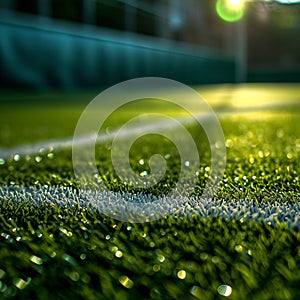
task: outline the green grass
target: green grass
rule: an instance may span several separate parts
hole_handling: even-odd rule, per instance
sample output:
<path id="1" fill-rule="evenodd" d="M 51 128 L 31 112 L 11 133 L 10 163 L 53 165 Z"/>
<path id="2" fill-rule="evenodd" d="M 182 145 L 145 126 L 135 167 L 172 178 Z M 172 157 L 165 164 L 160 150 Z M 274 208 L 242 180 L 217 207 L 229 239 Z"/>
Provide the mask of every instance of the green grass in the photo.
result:
<path id="1" fill-rule="evenodd" d="M 41 299 L 173 299 L 184 297 L 191 299 L 224 299 L 217 290 L 220 285 L 228 285 L 232 287 L 231 299 L 297 299 L 300 280 L 300 232 L 279 223 L 274 226 L 255 221 L 227 220 L 217 217 L 203 219 L 198 216 L 180 218 L 175 216 L 145 224 L 132 224 L 119 222 L 104 216 L 98 212 L 82 208 L 70 209 L 48 205 L 36 207 L 29 203 L 16 203 L 14 199 L 4 199 L 0 205 L 0 298 Z M 211 88 L 200 88 L 201 92 L 217 111 L 224 131 L 227 149 L 227 163 L 224 177 L 216 197 L 227 200 L 244 199 L 263 201 L 298 202 L 300 198 L 299 170 L 300 130 L 298 125 L 300 109 L 299 96 L 299 85 L 253 86 L 247 85 L 238 87 L 218 86 Z M 40 95 L 8 93 L 1 96 L 0 141 L 3 148 L 55 138 L 72 136 L 78 118 L 83 108 L 95 95 L 82 93 L 75 96 L 58 94 Z M 63 185 L 78 188 L 72 168 L 71 150 L 45 149 L 37 154 L 6 159 L 0 166 L 0 185 Z M 176 182 L 178 170 L 178 154 L 175 147 L 158 137 L 138 140 L 131 150 L 131 165 L 135 171 L 141 172 L 148 168 L 147 162 L 143 167 L 137 162 L 142 158 L 146 161 L 154 152 L 168 155 L 169 170 L 161 183 L 145 192 L 160 194 L 173 187 Z M 140 189 L 124 184 L 115 174 L 110 161 L 110 144 L 106 143 L 98 147 L 97 161 L 101 179 L 113 190 L 131 191 Z M 194 193 L 199 196 L 209 174 L 210 155 L 205 142 L 197 144 L 201 160 L 198 182 Z M 121 110 L 106 123 L 104 128 L 109 130 L 140 112 L 144 107 L 128 107 Z M 153 111 L 162 111 L 158 103 L 147 108 Z M 180 280 L 177 273 L 185 269 L 186 277 Z M 173 107 L 170 115 L 180 115 L 180 111 Z M 199 131 L 190 125 L 189 130 L 195 136 Z M 256 107 L 268 103 L 268 107 Z"/>
<path id="2" fill-rule="evenodd" d="M 169 218 L 149 223 L 139 224 L 122 223 L 104 217 L 97 212 L 81 209 L 70 210 L 62 208 L 48 206 L 37 208 L 27 205 L 17 207 L 11 202 L 6 201 L 1 207 L 1 269 L 1 281 L 0 290 L 5 297 L 13 296 L 19 299 L 175 299 L 183 297 L 187 299 L 222 299 L 217 290 L 218 286 L 225 284 L 233 288 L 231 299 L 297 299 L 300 276 L 300 233 L 280 224 L 273 228 L 265 223 L 252 222 L 229 221 L 219 218 L 202 219 L 196 216 L 192 218 Z M 179 270 L 186 270 L 186 279 L 178 279 Z M 131 281 L 127 284 L 123 282 L 121 276 L 127 276 Z M 17 288 L 20 278 L 23 285 Z"/>
<path id="3" fill-rule="evenodd" d="M 299 197 L 299 178 L 298 174 L 300 143 L 300 129 L 297 125 L 299 118 L 299 107 L 294 105 L 291 109 L 288 96 L 285 105 L 278 108 L 271 106 L 267 109 L 244 113 L 243 107 L 235 109 L 227 99 L 224 107 L 224 100 L 218 100 L 218 96 L 211 96 L 206 92 L 209 101 L 211 98 L 217 108 L 223 102 L 222 109 L 217 109 L 224 132 L 227 146 L 227 165 L 224 178 L 218 196 L 222 198 L 241 198 L 274 199 L 286 201 L 296 201 Z M 17 145 L 40 141 L 57 137 L 62 138 L 72 136 L 77 121 L 84 107 L 92 97 L 88 95 L 82 94 L 73 103 L 71 95 L 65 102 L 53 103 L 48 100 L 39 105 L 37 101 L 25 102 L 20 100 L 15 104 L 10 105 L 6 104 L 1 111 L 1 147 Z M 77 186 L 73 171 L 71 150 L 41 149 L 41 153 L 29 156 L 21 156 L 17 161 L 12 158 L 0 166 L 0 183 L 7 185 L 35 185 L 39 184 Z M 147 161 L 152 154 L 160 153 L 168 157 L 169 171 L 161 183 L 149 192 L 154 193 L 163 193 L 165 189 L 165 184 L 171 187 L 176 183 L 179 159 L 177 150 L 164 139 L 152 136 L 139 139 L 133 146 L 131 150 L 131 166 L 137 172 L 150 171 Z M 111 141 L 98 146 L 97 164 L 100 171 L 101 178 L 111 189 L 120 190 L 133 190 L 131 186 L 125 186 L 115 173 L 110 160 L 110 153 Z M 200 154 L 201 165 L 196 193 L 200 193 L 209 174 L 210 158 L 209 147 L 205 139 L 201 138 L 197 146 Z M 144 110 L 144 106 L 132 105 L 119 110 L 117 114 L 113 114 L 102 128 L 110 130 Z M 166 111 L 157 103 L 146 110 L 152 112 Z M 195 138 L 199 133 L 199 128 L 190 127 L 189 129 Z M 226 117 L 226 111 L 234 112 L 239 111 L 243 113 Z M 180 115 L 181 111 L 171 107 L 171 114 Z M 243 88 L 232 91 L 233 99 L 237 93 L 242 94 Z M 145 165 L 141 166 L 138 162 L 141 158 L 145 160 Z M 266 89 L 263 95 L 271 93 L 270 90 Z M 296 96 L 292 92 L 292 100 Z M 274 97 L 278 97 L 277 90 Z M 217 88 L 216 94 L 220 93 Z M 239 98 L 241 103 L 243 98 Z"/>

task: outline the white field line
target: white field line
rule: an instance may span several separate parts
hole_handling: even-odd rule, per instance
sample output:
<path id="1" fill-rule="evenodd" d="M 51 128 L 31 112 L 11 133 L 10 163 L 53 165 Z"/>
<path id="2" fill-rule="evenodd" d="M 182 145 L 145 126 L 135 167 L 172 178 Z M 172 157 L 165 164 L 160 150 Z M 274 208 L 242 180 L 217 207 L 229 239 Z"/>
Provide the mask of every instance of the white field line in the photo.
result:
<path id="1" fill-rule="evenodd" d="M 258 220 L 263 220 L 272 224 L 278 222 L 282 222 L 293 228 L 300 228 L 300 204 L 296 203 L 279 203 L 275 202 L 269 203 L 264 202 L 258 204 L 253 201 L 237 200 L 227 201 L 212 199 L 177 199 L 164 197 L 163 201 L 163 205 L 170 205 L 168 211 L 175 211 L 180 215 L 188 215 L 197 214 L 203 217 L 220 216 L 229 219 Z M 60 186 L 40 186 L 28 187 L 6 186 L 0 186 L 0 200 L 29 201 L 36 205 L 49 203 L 66 206 L 71 208 L 78 205 L 85 207 L 92 207 L 104 212 L 106 208 L 102 206 L 110 202 L 112 206 L 116 203 L 107 192 L 98 192 L 92 197 L 87 197 L 85 191 L 75 191 L 74 189 Z M 17 154 L 21 156 L 37 154 L 42 149 L 48 150 L 52 148 L 56 150 L 61 149 L 71 148 L 73 144 L 73 137 L 61 139 L 49 140 L 42 142 L 3 149 L 0 149 L 0 158 L 5 159 L 10 158 Z M 121 137 L 129 137 L 134 134 L 140 134 L 145 130 L 155 130 L 169 129 L 170 124 L 167 120 L 153 123 L 147 123 L 142 126 L 129 128 L 122 131 Z M 99 134 L 97 140 L 99 142 L 109 141 L 113 139 L 118 130 L 114 130 L 109 133 Z M 75 141 L 80 145 L 86 145 L 92 141 L 92 135 L 85 135 Z M 143 202 L 151 201 L 150 196 L 140 195 L 137 200 Z M 191 121 L 191 117 L 183 117 L 178 120 L 184 125 Z M 203 122 L 206 118 L 209 122 L 209 115 L 196 116 Z M 126 206 L 118 208 L 122 211 L 126 212 Z M 120 194 L 115 195 L 118 199 L 125 197 Z M 95 199 L 96 203 L 92 203 L 90 199 Z M 158 205 L 160 199 L 156 198 Z M 104 200 L 103 204 L 100 200 Z M 166 210 L 165 206 L 162 210 Z M 157 210 L 159 213 L 159 206 Z"/>
<path id="2" fill-rule="evenodd" d="M 264 202 L 260 203 L 256 203 L 248 200 L 235 200 L 227 201 L 214 199 L 192 198 L 187 199 L 182 197 L 157 197 L 140 194 L 133 197 L 134 199 L 143 204 L 155 201 L 155 205 L 149 206 L 142 205 L 142 210 L 137 209 L 135 212 L 141 215 L 150 215 L 154 212 L 159 214 L 161 210 L 173 212 L 180 216 L 191 216 L 196 214 L 202 217 L 207 218 L 214 216 L 222 217 L 230 220 L 234 219 L 242 221 L 248 221 L 253 220 L 266 222 L 270 225 L 275 225 L 277 222 L 284 223 L 292 228 L 300 229 L 300 203 L 280 203 L 276 202 L 268 203 Z M 16 201 L 21 204 L 23 202 L 30 202 L 35 205 L 50 204 L 71 208 L 78 207 L 89 207 L 93 209 L 97 209 L 101 212 L 109 212 L 107 207 L 114 207 L 118 206 L 118 211 L 128 219 L 130 213 L 125 201 L 120 201 L 120 199 L 132 199 L 131 194 L 126 195 L 118 193 L 113 196 L 106 191 L 102 192 L 94 192 L 88 195 L 85 191 L 77 191 L 70 187 L 54 186 L 37 186 L 31 187 L 9 186 L 2 186 L 0 189 L 0 201 L 11 200 Z M 163 203 L 164 207 L 160 204 Z"/>
<path id="3" fill-rule="evenodd" d="M 5 148 L 0 148 L 0 159 L 7 159 L 12 158 L 16 155 L 24 156 L 29 155 L 33 155 L 38 154 L 43 148 L 43 152 L 48 151 L 51 149 L 56 150 L 67 149 L 72 147 L 73 143 L 73 137 L 64 138 L 52 139 L 43 141 L 30 144 L 26 144 L 13 147 Z M 154 122 L 147 122 L 137 127 L 132 126 L 126 129 L 122 129 L 122 130 L 118 135 L 119 138 L 126 138 L 138 134 L 143 135 L 143 133 L 151 130 L 154 132 L 161 132 L 163 134 L 162 130 L 172 129 L 172 125 L 174 128 L 174 123 L 167 120 L 161 120 Z M 97 142 L 105 142 L 113 140 L 113 139 L 118 132 L 119 128 L 118 128 L 107 133 L 99 133 L 97 138 Z M 86 134 L 76 139 L 76 145 L 80 145 L 84 146 L 92 142 L 94 138 L 94 134 Z M 192 122 L 193 119 L 189 116 L 185 117 L 176 118 L 181 124 L 186 125 Z M 202 123 L 210 119 L 210 114 L 204 114 L 198 115 L 196 117 Z"/>
<path id="4" fill-rule="evenodd" d="M 68 137 L 64 138 L 50 139 L 44 141 L 5 148 L 0 148 L 0 159 L 8 159 L 13 157 L 17 154 L 22 156 L 38 154 L 41 149 L 45 151 L 52 149 L 57 150 L 71 148 L 73 144 L 73 137 Z M 132 136 L 134 134 L 141 134 L 145 131 L 151 130 L 156 131 L 165 129 L 169 129 L 175 124 L 164 120 L 165 121 L 149 122 L 137 127 L 132 127 L 122 131 L 118 136 L 124 138 Z M 257 107 L 243 107 L 238 111 L 234 108 L 227 111 L 217 112 L 217 117 L 220 119 L 234 116 L 249 115 L 249 113 L 257 113 Z M 104 133 L 98 134 L 97 142 L 104 142 L 111 141 L 120 129 L 118 128 L 108 133 Z M 90 134 L 87 134 L 76 139 L 77 145 L 86 145 L 92 142 L 94 135 Z M 258 111 L 266 111 L 272 109 L 273 112 L 279 112 L 282 105 L 270 103 L 273 105 L 261 105 Z M 196 118 L 201 124 L 206 121 L 209 121 L 211 116 L 208 112 L 201 114 L 197 114 Z M 187 126 L 192 120 L 191 115 L 186 117 L 174 118 L 182 124 Z M 283 104 L 287 106 L 287 103 Z"/>

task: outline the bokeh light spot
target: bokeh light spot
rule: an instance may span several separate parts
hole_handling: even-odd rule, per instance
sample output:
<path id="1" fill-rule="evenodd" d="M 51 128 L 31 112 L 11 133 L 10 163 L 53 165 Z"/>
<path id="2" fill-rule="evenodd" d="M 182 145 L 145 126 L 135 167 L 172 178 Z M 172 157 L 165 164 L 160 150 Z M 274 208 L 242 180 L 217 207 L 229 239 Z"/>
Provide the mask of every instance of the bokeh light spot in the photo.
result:
<path id="1" fill-rule="evenodd" d="M 235 22 L 239 20 L 243 17 L 244 13 L 244 1 L 242 0 L 218 0 L 216 4 L 216 10 L 221 19 L 222 19 L 228 22 Z"/>

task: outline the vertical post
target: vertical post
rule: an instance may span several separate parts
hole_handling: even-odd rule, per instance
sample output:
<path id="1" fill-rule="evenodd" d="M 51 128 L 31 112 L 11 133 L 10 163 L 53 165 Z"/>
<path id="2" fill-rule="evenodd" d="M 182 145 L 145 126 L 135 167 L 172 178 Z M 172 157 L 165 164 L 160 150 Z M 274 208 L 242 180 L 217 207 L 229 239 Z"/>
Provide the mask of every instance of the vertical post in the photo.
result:
<path id="1" fill-rule="evenodd" d="M 182 25 L 183 21 L 182 10 L 182 4 L 181 0 L 170 0 L 169 3 L 169 25 L 172 36 L 172 38 L 179 39 L 180 39 L 180 32 Z"/>
<path id="2" fill-rule="evenodd" d="M 235 51 L 236 73 L 236 74 L 235 78 L 237 83 L 244 82 L 247 80 L 247 35 L 246 20 L 246 16 L 244 16 L 241 20 L 236 23 L 236 32 Z"/>
<path id="3" fill-rule="evenodd" d="M 157 36 L 164 38 L 169 38 L 170 34 L 169 33 L 169 1 L 167 0 L 163 1 L 156 1 L 155 8 L 156 6 L 156 11 L 159 12 L 159 16 L 156 16 L 156 32 Z"/>
<path id="4" fill-rule="evenodd" d="M 94 24 L 96 23 L 95 6 L 95 1 L 93 0 L 82 0 L 83 10 L 83 22 L 89 24 Z"/>
<path id="5" fill-rule="evenodd" d="M 52 5 L 51 0 L 39 0 L 38 3 L 38 13 L 40 16 L 51 17 L 52 15 Z"/>
<path id="6" fill-rule="evenodd" d="M 203 37 L 206 33 L 206 29 L 205 11 L 203 0 L 197 1 L 194 0 L 194 1 L 193 5 L 195 10 L 194 13 L 194 20 L 197 27 L 198 37 L 197 35 L 197 40 L 201 42 L 202 42 L 203 38 Z"/>
<path id="7" fill-rule="evenodd" d="M 138 0 L 130 0 L 132 1 L 127 1 L 127 3 L 125 5 L 125 24 L 124 24 L 126 32 L 127 31 L 136 32 L 137 30 L 137 10 L 136 8 L 138 4 Z"/>
<path id="8" fill-rule="evenodd" d="M 224 48 L 224 53 L 229 57 L 234 57 L 235 53 L 235 40 L 234 42 L 235 35 L 235 25 L 237 24 L 227 23 L 223 25 L 225 26 L 224 30 L 225 32 L 224 35 L 224 45 L 223 50 Z"/>

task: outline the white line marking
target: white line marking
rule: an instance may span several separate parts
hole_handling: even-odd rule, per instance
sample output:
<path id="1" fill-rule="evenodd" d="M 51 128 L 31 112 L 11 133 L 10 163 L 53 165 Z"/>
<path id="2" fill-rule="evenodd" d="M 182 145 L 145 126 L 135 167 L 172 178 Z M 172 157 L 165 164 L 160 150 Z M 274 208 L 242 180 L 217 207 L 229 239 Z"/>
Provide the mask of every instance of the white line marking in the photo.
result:
<path id="1" fill-rule="evenodd" d="M 5 148 L 0 148 L 0 158 L 5 159 L 13 158 L 17 154 L 21 156 L 31 155 L 38 154 L 41 149 L 48 150 L 52 149 L 59 150 L 64 149 L 71 148 L 73 144 L 73 137 L 69 137 L 65 138 L 57 139 L 52 139 L 40 142 L 30 144 L 26 144 L 13 147 Z M 135 134 L 140 134 L 142 135 L 145 130 L 145 132 L 150 130 L 155 131 L 170 129 L 172 124 L 174 127 L 174 122 L 169 122 L 166 120 L 161 121 L 153 122 L 146 122 L 142 124 L 138 127 L 132 127 L 127 130 L 123 130 L 117 136 L 123 138 L 129 137 Z M 97 138 L 97 142 L 105 142 L 113 140 L 113 139 L 118 132 L 119 128 L 118 128 L 106 133 L 99 133 Z M 84 146 L 92 142 L 94 135 L 90 134 L 86 134 L 76 140 L 76 144 Z M 190 116 L 186 117 L 175 118 L 182 124 L 187 125 L 192 122 L 193 118 Z M 210 119 L 210 114 L 203 114 L 201 115 L 197 115 L 197 119 L 203 122 Z"/>
<path id="2" fill-rule="evenodd" d="M 62 138 L 52 139 L 30 144 L 26 144 L 13 147 L 5 148 L 0 148 L 0 158 L 4 159 L 8 159 L 13 157 L 14 155 L 19 154 L 20 156 L 33 155 L 39 153 L 40 149 L 48 150 L 52 148 L 56 150 L 71 148 L 73 144 L 73 137 Z M 234 107 L 226 111 L 218 112 L 215 108 L 215 112 L 217 113 L 218 118 L 228 118 L 228 117 L 245 115 L 249 116 L 249 113 L 254 113 L 267 111 L 271 109 L 273 113 L 274 112 L 281 112 L 280 109 L 286 107 L 287 103 L 273 106 L 268 105 L 260 106 L 259 108 L 255 107 L 244 107 L 238 111 Z M 131 128 L 120 135 L 124 138 L 129 137 L 130 135 L 143 132 L 143 129 L 148 130 L 146 129 L 159 130 L 169 128 L 170 124 L 165 121 L 163 121 L 153 123 L 149 122 L 137 128 Z M 103 133 L 98 135 L 97 142 L 104 142 L 112 140 L 118 131 L 118 129 L 116 129 L 107 134 Z M 79 139 L 77 139 L 77 143 L 83 145 L 90 143 L 93 139 L 93 135 L 88 134 L 83 136 Z M 202 122 L 209 120 L 210 114 L 197 114 L 196 118 Z M 175 118 L 179 121 L 184 125 L 189 123 L 193 119 L 190 116 L 186 117 Z M 298 108 L 298 102 L 297 103 Z"/>
<path id="3" fill-rule="evenodd" d="M 282 222 L 293 228 L 300 229 L 300 203 L 279 203 L 275 202 L 269 203 L 265 202 L 257 204 L 253 201 L 238 200 L 228 201 L 208 199 L 199 199 L 191 198 L 187 200 L 179 199 L 164 199 L 164 203 L 171 205 L 176 201 L 183 204 L 177 212 L 179 215 L 196 214 L 203 217 L 219 216 L 229 219 L 262 220 L 274 225 L 277 222 Z M 17 187 L 15 186 L 0 186 L 0 200 L 11 200 L 19 202 L 29 201 L 36 205 L 49 204 L 62 205 L 71 208 L 79 205 L 95 208 L 95 202 L 98 209 L 101 205 L 101 201 L 90 202 L 90 196 L 88 202 L 85 192 L 81 191 L 77 191 L 69 187 L 53 186 Z M 73 144 L 73 137 L 57 139 L 2 149 L 0 149 L 0 158 L 5 159 L 11 158 L 17 154 L 24 156 L 37 154 L 42 149 L 48 150 L 52 148 L 56 150 L 62 149 L 71 148 Z M 150 122 L 143 125 L 144 126 L 130 128 L 126 131 L 121 133 L 121 137 L 125 138 L 137 133 L 142 133 L 145 129 L 160 130 L 169 128 L 170 124 L 165 121 L 161 122 Z M 98 134 L 97 142 L 111 141 L 119 130 L 117 129 L 107 133 Z M 86 135 L 78 139 L 77 144 L 85 145 L 91 142 L 94 137 L 91 135 Z M 104 199 L 108 197 L 107 193 L 103 192 L 99 192 L 93 195 L 94 199 Z M 182 124 L 188 124 L 193 119 L 190 117 L 183 117 L 179 119 Z M 140 195 L 139 201 L 151 201 L 153 196 Z M 205 119 L 209 120 L 209 115 L 198 115 L 197 118 L 202 118 L 202 123 Z M 117 193 L 117 199 L 125 196 Z M 221 115 L 228 117 L 229 112 Z M 158 196 L 155 200 L 159 200 Z M 122 211 L 126 211 L 125 207 Z"/>
<path id="4" fill-rule="evenodd" d="M 276 202 L 268 203 L 267 202 L 257 203 L 253 201 L 237 200 L 228 201 L 212 199 L 197 199 L 192 197 L 187 200 L 182 197 L 172 198 L 147 195 L 139 194 L 134 200 L 144 203 L 155 200 L 159 207 L 159 199 L 163 200 L 164 205 L 171 205 L 171 208 L 176 207 L 175 203 L 180 203 L 180 207 L 176 212 L 179 216 L 196 214 L 205 218 L 216 216 L 222 217 L 230 220 L 234 219 L 247 221 L 252 220 L 262 220 L 273 226 L 278 222 L 285 223 L 291 228 L 300 229 L 300 203 L 280 203 Z M 78 206 L 87 207 L 104 211 L 102 206 L 108 201 L 113 205 L 116 203 L 114 198 L 106 192 L 93 192 L 87 196 L 86 191 L 78 190 L 69 187 L 55 186 L 35 186 L 31 187 L 11 186 L 2 186 L 0 189 L 0 201 L 11 200 L 21 204 L 24 202 L 30 202 L 35 205 L 52 204 L 67 207 L 71 209 Z M 127 194 L 115 193 L 116 199 L 133 199 L 132 194 Z M 126 209 L 126 205 L 119 207 L 118 210 L 128 214 L 129 213 Z M 149 212 L 140 211 L 141 215 L 145 212 L 146 216 Z M 104 204 L 100 203 L 104 200 Z M 120 205 L 120 201 L 116 204 Z"/>

